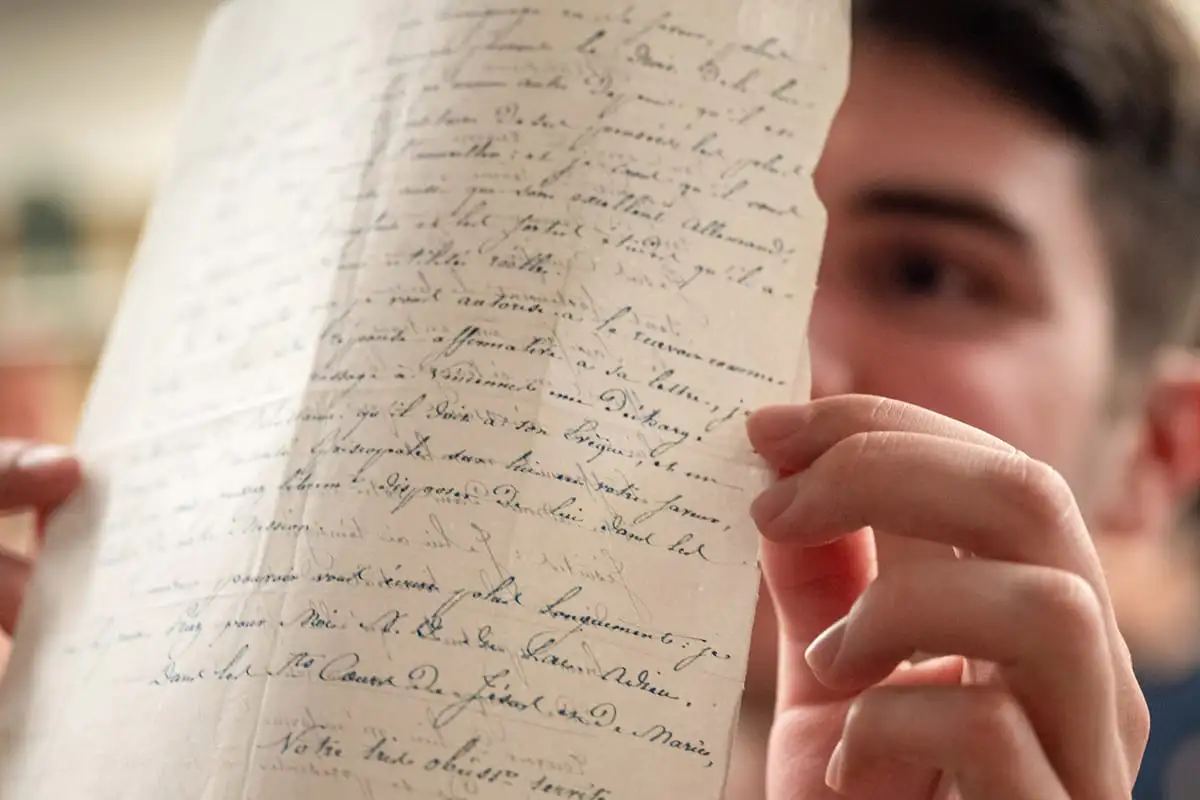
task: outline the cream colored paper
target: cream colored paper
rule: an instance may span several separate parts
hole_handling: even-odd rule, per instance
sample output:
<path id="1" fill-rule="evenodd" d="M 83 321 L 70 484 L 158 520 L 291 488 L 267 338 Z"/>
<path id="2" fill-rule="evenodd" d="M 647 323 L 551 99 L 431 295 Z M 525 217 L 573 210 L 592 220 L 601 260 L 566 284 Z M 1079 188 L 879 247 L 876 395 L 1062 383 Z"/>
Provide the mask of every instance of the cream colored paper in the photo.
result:
<path id="1" fill-rule="evenodd" d="M 643 2 L 444 0 L 238 0 L 220 11 L 205 42 L 175 166 L 163 185 L 79 435 L 92 482 L 52 530 L 0 699 L 0 796 L 10 798 L 318 800 L 324 798 L 719 798 L 740 695 L 758 579 L 748 505 L 764 478 L 742 434 L 747 410 L 807 392 L 803 338 L 824 225 L 810 174 L 845 81 L 848 7 L 832 0 Z"/>

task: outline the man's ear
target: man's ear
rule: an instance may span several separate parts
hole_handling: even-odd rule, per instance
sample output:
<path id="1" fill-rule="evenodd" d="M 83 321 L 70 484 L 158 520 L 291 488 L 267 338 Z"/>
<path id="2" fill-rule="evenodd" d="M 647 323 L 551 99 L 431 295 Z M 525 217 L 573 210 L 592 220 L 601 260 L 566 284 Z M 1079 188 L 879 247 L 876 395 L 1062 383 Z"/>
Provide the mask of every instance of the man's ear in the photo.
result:
<path id="1" fill-rule="evenodd" d="M 1128 537 L 1169 532 L 1176 522 L 1181 505 L 1200 487 L 1200 353 L 1177 349 L 1164 354 L 1156 364 L 1148 382 L 1136 433 L 1117 482 L 1101 503 L 1099 524 L 1105 533 Z"/>

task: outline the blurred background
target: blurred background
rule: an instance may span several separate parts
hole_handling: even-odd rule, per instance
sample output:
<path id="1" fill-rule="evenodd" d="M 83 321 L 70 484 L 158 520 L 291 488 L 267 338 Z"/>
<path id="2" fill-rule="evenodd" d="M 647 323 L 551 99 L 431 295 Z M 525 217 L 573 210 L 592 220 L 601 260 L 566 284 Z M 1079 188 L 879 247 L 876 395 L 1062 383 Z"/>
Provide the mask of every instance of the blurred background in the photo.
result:
<path id="1" fill-rule="evenodd" d="M 218 0 L 0 0 L 0 437 L 23 437 L 61 443 L 71 442 L 93 370 L 164 161 L 169 155 L 177 116 L 205 22 Z M 28 526 L 24 520 L 0 520 L 0 542 L 18 544 Z"/>

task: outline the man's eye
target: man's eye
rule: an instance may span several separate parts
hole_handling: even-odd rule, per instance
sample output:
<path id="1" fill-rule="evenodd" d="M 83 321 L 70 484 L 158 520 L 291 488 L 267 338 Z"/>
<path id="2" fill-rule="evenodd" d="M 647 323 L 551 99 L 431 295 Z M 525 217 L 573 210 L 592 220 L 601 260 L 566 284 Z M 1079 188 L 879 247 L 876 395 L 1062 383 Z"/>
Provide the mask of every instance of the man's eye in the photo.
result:
<path id="1" fill-rule="evenodd" d="M 993 298 L 994 293 L 987 281 L 983 280 L 970 269 L 948 262 L 932 253 L 912 252 L 898 255 L 891 263 L 886 280 L 892 285 L 892 289 L 906 295 L 928 299 L 937 299 L 985 301 Z"/>
<path id="2" fill-rule="evenodd" d="M 921 254 L 910 254 L 900 258 L 894 266 L 894 279 L 899 287 L 912 293 L 925 295 L 934 294 L 943 289 L 946 282 L 946 271 L 941 263 L 932 257 Z"/>

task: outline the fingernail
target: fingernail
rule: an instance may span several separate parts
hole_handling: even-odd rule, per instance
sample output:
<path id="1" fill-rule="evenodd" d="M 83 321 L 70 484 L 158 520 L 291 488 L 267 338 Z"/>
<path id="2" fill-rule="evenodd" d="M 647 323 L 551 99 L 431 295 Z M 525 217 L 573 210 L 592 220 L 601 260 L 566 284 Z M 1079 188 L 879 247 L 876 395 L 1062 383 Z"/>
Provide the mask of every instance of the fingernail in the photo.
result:
<path id="1" fill-rule="evenodd" d="M 17 458 L 16 465 L 17 469 L 28 472 L 40 471 L 56 467 L 64 463 L 71 461 L 73 457 L 71 451 L 63 447 L 50 445 L 39 445 L 25 451 Z"/>
<path id="2" fill-rule="evenodd" d="M 842 773 L 843 767 L 843 742 L 840 738 L 832 752 L 828 763 L 825 778 L 825 782 L 828 787 L 836 792 L 842 792 L 843 777 Z"/>
<path id="3" fill-rule="evenodd" d="M 761 493 L 751 504 L 750 513 L 757 526 L 762 529 L 781 516 L 790 507 L 795 495 L 795 486 L 793 482 L 779 481 Z"/>
<path id="4" fill-rule="evenodd" d="M 836 660 L 841 648 L 847 623 L 848 617 L 844 616 L 828 628 L 811 643 L 805 652 L 805 658 L 811 669 L 819 676 L 830 669 Z"/>

